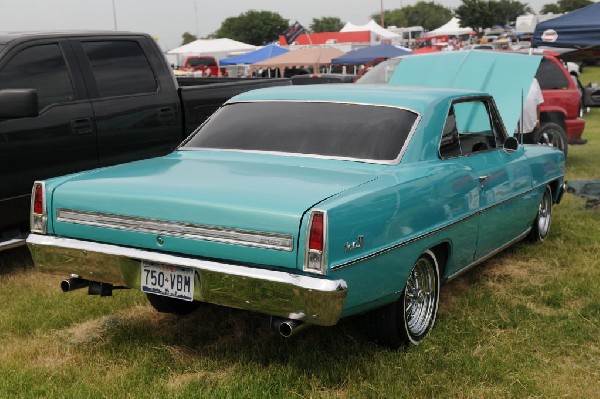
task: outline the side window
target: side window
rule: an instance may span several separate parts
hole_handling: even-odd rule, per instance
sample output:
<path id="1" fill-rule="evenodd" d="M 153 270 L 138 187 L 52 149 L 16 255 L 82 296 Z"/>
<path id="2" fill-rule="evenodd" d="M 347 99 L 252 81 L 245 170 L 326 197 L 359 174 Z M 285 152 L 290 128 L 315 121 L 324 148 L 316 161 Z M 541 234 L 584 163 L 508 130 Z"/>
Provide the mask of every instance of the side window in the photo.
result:
<path id="1" fill-rule="evenodd" d="M 96 81 L 100 96 L 105 97 L 155 92 L 157 88 L 157 83 L 150 65 L 139 43 L 132 41 L 97 41 L 81 43 L 90 62 Z"/>
<path id="2" fill-rule="evenodd" d="M 466 101 L 454 103 L 449 112 L 442 133 L 440 148 L 440 155 L 443 159 L 467 155 L 496 148 L 500 146 L 499 133 L 494 129 L 494 125 L 490 115 L 489 109 L 485 101 L 478 100 L 474 101 Z"/>
<path id="3" fill-rule="evenodd" d="M 63 56 L 58 44 L 45 44 L 26 48 L 16 54 L 0 71 L 0 89 L 29 89 L 33 88 L 37 90 L 40 110 L 51 104 L 73 101 L 75 97 L 69 73 Z"/>
<path id="4" fill-rule="evenodd" d="M 552 61 L 545 58 L 543 58 L 537 71 L 536 76 L 542 90 L 555 89 L 569 89 L 569 82 L 567 78 L 561 68 Z"/>

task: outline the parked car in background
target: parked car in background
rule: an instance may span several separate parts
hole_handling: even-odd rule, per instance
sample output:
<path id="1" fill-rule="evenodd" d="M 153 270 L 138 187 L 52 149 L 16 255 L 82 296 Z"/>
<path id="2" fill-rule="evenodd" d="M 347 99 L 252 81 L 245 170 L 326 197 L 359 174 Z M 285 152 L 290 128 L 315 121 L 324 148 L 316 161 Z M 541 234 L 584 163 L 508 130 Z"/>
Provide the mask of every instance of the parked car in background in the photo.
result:
<path id="1" fill-rule="evenodd" d="M 203 76 L 211 76 L 216 77 L 223 76 L 227 76 L 227 70 L 223 67 L 219 67 L 218 61 L 215 57 L 211 56 L 187 56 L 184 60 L 181 70 L 192 72 L 199 72 Z"/>
<path id="2" fill-rule="evenodd" d="M 331 326 L 344 317 L 369 312 L 373 317 L 377 341 L 392 348 L 421 342 L 433 327 L 438 309 L 440 285 L 525 237 L 542 242 L 549 233 L 553 206 L 563 194 L 564 153 L 551 146 L 521 145 L 507 133 L 502 117 L 512 109 L 499 110 L 493 98 L 485 92 L 461 89 L 411 88 L 389 85 L 337 85 L 273 88 L 248 92 L 229 101 L 173 153 L 163 157 L 40 181 L 34 184 L 29 244 L 37 269 L 66 277 L 61 285 L 64 291 L 87 287 L 89 294 L 110 295 L 114 286 L 140 289 L 159 312 L 188 313 L 201 301 L 273 315 L 271 326 L 286 337 L 310 324 Z M 535 70 L 524 57 L 511 57 L 508 71 Z"/>
<path id="3" fill-rule="evenodd" d="M 532 137 L 526 137 L 527 142 L 535 142 L 554 145 L 562 149 L 567 155 L 568 149 L 568 143 L 577 144 L 586 142 L 582 137 L 585 126 L 585 121 L 582 117 L 582 94 L 576 79 L 572 79 L 572 75 L 577 75 L 578 71 L 571 66 L 571 72 L 568 71 L 564 63 L 557 58 L 555 54 L 550 54 L 544 50 L 544 57 L 536 74 L 536 78 L 542 90 L 544 102 L 540 107 L 540 128 L 535 130 Z"/>

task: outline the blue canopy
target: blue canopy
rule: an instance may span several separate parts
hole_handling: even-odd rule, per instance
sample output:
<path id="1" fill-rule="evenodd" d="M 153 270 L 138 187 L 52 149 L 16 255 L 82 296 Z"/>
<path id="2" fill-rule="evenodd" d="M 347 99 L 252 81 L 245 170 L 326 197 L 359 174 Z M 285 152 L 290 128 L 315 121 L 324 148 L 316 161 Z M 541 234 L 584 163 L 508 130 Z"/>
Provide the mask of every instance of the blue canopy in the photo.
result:
<path id="1" fill-rule="evenodd" d="M 230 65 L 251 64 L 258 62 L 289 52 L 289 50 L 273 44 L 271 44 L 254 51 L 244 54 L 220 60 L 219 64 L 222 66 L 226 65 Z"/>
<path id="2" fill-rule="evenodd" d="M 593 47 L 600 48 L 600 3 L 595 3 L 588 6 L 568 13 L 559 17 L 539 23 L 535 29 L 532 41 L 532 46 L 544 46 L 568 48 L 580 48 Z"/>
<path id="3" fill-rule="evenodd" d="M 352 65 L 365 64 L 379 58 L 393 58 L 399 56 L 412 54 L 411 52 L 390 44 L 381 44 L 348 52 L 342 56 L 332 59 L 332 64 L 341 64 Z"/>

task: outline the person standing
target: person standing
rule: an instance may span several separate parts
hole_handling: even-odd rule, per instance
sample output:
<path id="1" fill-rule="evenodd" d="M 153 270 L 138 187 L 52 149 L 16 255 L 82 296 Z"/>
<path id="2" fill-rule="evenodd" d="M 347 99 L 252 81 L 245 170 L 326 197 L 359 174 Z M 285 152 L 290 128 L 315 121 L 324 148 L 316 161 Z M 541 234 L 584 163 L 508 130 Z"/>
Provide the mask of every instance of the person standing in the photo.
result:
<path id="1" fill-rule="evenodd" d="M 541 88 L 536 78 L 533 79 L 523 105 L 523 111 L 518 125 L 516 131 L 525 134 L 532 133 L 535 129 L 540 127 L 540 106 L 544 101 Z"/>

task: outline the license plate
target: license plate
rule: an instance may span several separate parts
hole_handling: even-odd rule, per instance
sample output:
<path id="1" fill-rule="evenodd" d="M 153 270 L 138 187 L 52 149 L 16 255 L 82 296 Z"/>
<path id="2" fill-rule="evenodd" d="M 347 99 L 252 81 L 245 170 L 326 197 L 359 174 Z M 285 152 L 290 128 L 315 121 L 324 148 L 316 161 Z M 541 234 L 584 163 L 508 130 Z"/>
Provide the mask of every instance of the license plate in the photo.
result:
<path id="1" fill-rule="evenodd" d="M 193 301 L 194 285 L 194 270 L 177 266 L 167 265 L 144 261 L 141 262 L 141 289 L 143 292 L 181 299 L 182 300 Z"/>

